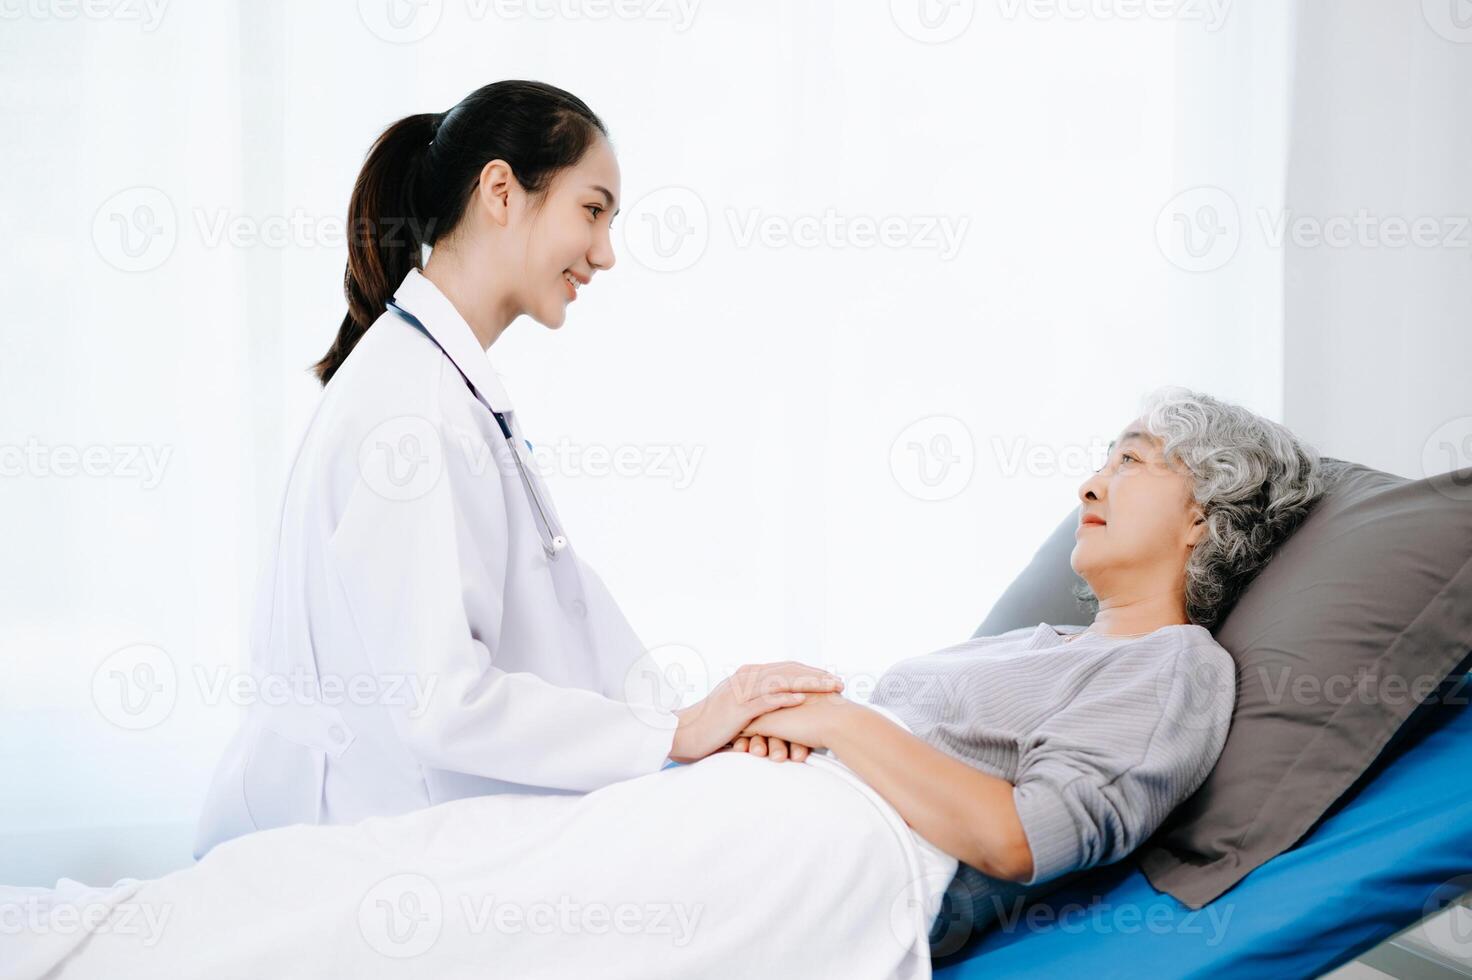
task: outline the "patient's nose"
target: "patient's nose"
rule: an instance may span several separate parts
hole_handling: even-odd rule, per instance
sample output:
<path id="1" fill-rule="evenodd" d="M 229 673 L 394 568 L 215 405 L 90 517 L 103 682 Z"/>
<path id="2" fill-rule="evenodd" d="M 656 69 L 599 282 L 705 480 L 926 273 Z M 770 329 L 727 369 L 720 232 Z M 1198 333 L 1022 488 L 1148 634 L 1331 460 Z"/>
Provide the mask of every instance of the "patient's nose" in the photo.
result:
<path id="1" fill-rule="evenodd" d="M 1095 472 L 1079 486 L 1078 494 L 1081 501 L 1086 503 L 1101 500 L 1105 485 L 1105 481 L 1102 473 Z"/>

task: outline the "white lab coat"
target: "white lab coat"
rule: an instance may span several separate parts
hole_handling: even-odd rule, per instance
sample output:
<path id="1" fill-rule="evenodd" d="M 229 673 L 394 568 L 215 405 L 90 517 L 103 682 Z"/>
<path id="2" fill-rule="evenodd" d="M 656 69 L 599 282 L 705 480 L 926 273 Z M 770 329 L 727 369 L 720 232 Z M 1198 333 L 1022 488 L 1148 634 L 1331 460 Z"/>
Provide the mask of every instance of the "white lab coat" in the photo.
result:
<path id="1" fill-rule="evenodd" d="M 548 558 L 508 445 L 491 413 L 473 397 L 455 363 L 523 440 L 509 399 L 469 326 L 444 294 L 417 270 L 409 272 L 394 299 L 428 328 L 445 352 L 390 310 L 375 322 L 327 385 L 290 473 L 273 557 L 263 566 L 250 646 L 256 694 L 212 781 L 199 828 L 195 855 L 244 832 L 299 823 L 346 823 L 479 794 L 582 792 L 664 767 L 673 741 L 675 697 L 598 576 L 575 553 L 575 533 L 555 560 Z"/>

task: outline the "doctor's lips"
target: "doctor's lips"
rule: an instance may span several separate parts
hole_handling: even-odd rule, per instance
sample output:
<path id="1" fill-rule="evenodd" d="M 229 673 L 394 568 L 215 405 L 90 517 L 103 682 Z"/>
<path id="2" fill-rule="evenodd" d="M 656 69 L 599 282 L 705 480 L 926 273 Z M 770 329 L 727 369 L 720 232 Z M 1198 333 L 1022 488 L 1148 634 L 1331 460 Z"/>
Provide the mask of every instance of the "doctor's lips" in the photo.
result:
<path id="1" fill-rule="evenodd" d="M 1105 526 L 1106 522 L 1098 514 L 1086 513 L 1082 514 L 1078 526 L 1078 531 L 1086 527 L 1095 526 Z"/>
<path id="2" fill-rule="evenodd" d="M 568 298 L 571 300 L 576 298 L 578 289 L 583 285 L 587 285 L 590 281 L 590 277 L 583 277 L 569 270 L 563 273 L 563 279 L 567 286 Z"/>

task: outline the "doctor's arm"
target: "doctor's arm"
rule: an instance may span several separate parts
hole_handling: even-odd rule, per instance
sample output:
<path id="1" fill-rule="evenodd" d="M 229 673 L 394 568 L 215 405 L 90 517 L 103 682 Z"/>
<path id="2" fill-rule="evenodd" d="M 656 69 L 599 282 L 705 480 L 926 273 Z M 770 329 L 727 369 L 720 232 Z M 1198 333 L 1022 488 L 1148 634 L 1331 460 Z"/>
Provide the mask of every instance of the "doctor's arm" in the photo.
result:
<path id="1" fill-rule="evenodd" d="M 472 454 L 463 450 L 476 436 L 446 428 L 438 457 L 419 464 L 441 467 L 433 482 L 402 484 L 392 453 L 368 452 L 356 461 L 356 477 L 328 545 L 329 570 L 374 673 L 413 695 L 385 705 L 405 746 L 425 766 L 533 786 L 583 791 L 659 770 L 669 758 L 686 762 L 718 750 L 761 713 L 794 704 L 791 689 L 838 690 L 841 680 L 799 665 L 776 664 L 746 669 L 698 705 L 675 712 L 653 705 L 626 703 L 585 688 L 559 686 L 528 670 L 507 671 L 496 664 L 510 570 L 508 515 L 495 472 L 471 469 Z"/>

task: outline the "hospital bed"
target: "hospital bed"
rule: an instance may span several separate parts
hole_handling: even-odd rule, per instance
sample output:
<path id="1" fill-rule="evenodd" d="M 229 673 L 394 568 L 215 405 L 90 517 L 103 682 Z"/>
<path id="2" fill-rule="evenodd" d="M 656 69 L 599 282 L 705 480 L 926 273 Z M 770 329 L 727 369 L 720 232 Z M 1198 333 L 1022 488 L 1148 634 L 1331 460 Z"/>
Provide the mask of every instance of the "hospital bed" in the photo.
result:
<path id="1" fill-rule="evenodd" d="M 972 939 L 963 949 L 935 961 L 936 980 L 995 980 L 1007 977 L 1068 976 L 1095 979 L 1148 977 L 1316 977 L 1370 949 L 1472 889 L 1472 710 L 1462 704 L 1436 704 L 1423 727 L 1377 762 L 1358 790 L 1299 844 L 1253 871 L 1236 887 L 1197 912 L 1152 887 L 1130 859 L 1086 874 L 1035 903 L 1055 910 L 1030 927 L 1025 915 L 1010 931 L 1002 923 Z M 1420 976 L 1453 976 L 1452 972 L 1433 973 L 1427 964 Z M 1462 700 L 1472 693 L 1470 682 L 1462 687 Z"/>
<path id="2" fill-rule="evenodd" d="M 1317 977 L 1358 956 L 1405 980 L 1472 976 L 1449 961 L 1438 972 L 1434 953 L 1417 959 L 1385 942 L 1472 892 L 1472 706 L 1472 662 L 1463 662 L 1443 686 L 1448 695 L 1428 707 L 1402 739 L 1392 744 L 1304 838 L 1251 872 L 1229 890 L 1197 911 L 1151 886 L 1133 858 L 1083 873 L 1022 909 L 1020 920 L 995 923 L 933 961 L 937 980 L 1061 976 L 1092 980 L 1146 977 Z M 1037 617 L 998 621 L 995 608 L 984 627 L 990 634 L 1037 624 Z"/>
<path id="3" fill-rule="evenodd" d="M 1010 977 L 1064 976 L 1098 980 L 1146 977 L 1317 977 L 1373 949 L 1367 961 L 1404 980 L 1472 976 L 1464 953 L 1445 941 L 1441 957 L 1432 947 L 1417 953 L 1417 944 L 1386 941 L 1459 902 L 1449 915 L 1461 944 L 1472 945 L 1472 723 L 1472 660 L 1471 656 L 1449 674 L 1437 692 L 1305 836 L 1197 911 L 1148 883 L 1135 855 L 1118 863 L 1085 871 L 1016 911 L 1009 905 L 1007 918 L 969 935 L 964 925 L 943 942 L 944 923 L 932 932 L 937 980 L 993 980 Z M 999 602 L 978 632 L 992 634 L 1037 623 L 1037 608 L 1006 608 Z M 1013 590 L 1029 591 L 1020 577 Z"/>

